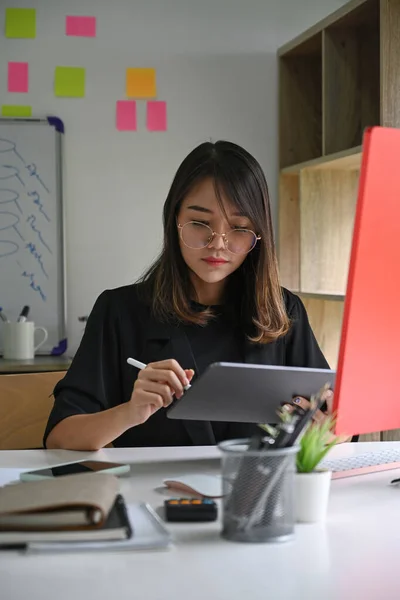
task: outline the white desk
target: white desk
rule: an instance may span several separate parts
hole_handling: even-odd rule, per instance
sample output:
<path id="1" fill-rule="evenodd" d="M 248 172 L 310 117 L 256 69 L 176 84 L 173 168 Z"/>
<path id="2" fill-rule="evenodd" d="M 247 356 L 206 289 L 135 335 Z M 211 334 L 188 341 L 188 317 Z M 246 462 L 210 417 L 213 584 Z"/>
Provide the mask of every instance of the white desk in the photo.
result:
<path id="1" fill-rule="evenodd" d="M 170 550 L 144 553 L 99 553 L 95 554 L 23 556 L 11 553 L 0 553 L 0 600 L 180 600 L 298 600 L 398 600 L 400 596 L 399 557 L 400 553 L 400 490 L 389 486 L 389 480 L 400 475 L 400 471 L 389 471 L 372 475 L 333 481 L 328 518 L 326 526 L 308 525 L 297 526 L 296 538 L 292 543 L 252 545 L 225 542 L 219 536 L 220 523 L 189 525 L 179 524 L 171 527 L 177 544 Z M 219 453 L 214 447 L 197 448 L 139 449 L 106 449 L 94 454 L 58 451 L 0 451 L 0 485 L 16 475 L 15 469 L 38 468 L 73 459 L 88 457 L 132 463 L 131 478 L 123 480 L 122 491 L 128 501 L 146 500 L 156 507 L 161 505 L 165 496 L 155 489 L 160 486 L 163 477 L 191 472 L 217 472 Z M 331 455 L 343 456 L 375 449 L 375 444 L 343 444 Z M 387 442 L 383 446 L 400 444 Z"/>

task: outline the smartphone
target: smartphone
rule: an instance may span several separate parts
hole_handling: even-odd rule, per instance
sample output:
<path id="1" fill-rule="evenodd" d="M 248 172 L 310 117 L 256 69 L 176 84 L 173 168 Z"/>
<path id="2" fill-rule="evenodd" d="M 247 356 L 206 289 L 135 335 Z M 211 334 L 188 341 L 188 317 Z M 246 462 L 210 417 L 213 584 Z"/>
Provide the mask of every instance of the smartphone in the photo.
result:
<path id="1" fill-rule="evenodd" d="M 31 471 L 24 472 L 20 474 L 20 481 L 28 481 L 39 480 L 74 474 L 93 472 L 94 473 L 108 473 L 116 475 L 123 475 L 129 473 L 130 469 L 130 465 L 125 464 L 100 461 L 77 461 L 79 462 L 69 463 L 63 465 Z"/>

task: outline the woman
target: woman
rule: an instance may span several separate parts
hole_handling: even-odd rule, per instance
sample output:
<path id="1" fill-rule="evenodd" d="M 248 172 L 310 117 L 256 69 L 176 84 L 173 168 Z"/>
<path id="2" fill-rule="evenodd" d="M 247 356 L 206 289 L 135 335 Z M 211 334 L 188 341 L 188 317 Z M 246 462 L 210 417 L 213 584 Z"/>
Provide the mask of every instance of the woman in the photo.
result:
<path id="1" fill-rule="evenodd" d="M 185 385 L 204 371 L 209 364 L 219 361 L 328 368 L 310 327 L 304 307 L 299 298 L 280 286 L 277 267 L 267 183 L 260 165 L 248 152 L 233 143 L 221 141 L 214 143 L 203 143 L 189 154 L 178 169 L 164 206 L 164 244 L 160 257 L 137 284 L 103 292 L 98 299 L 89 318 L 81 344 L 69 370 L 54 392 L 55 401 L 44 437 L 46 447 L 96 451 L 112 442 L 116 446 L 153 446 L 214 444 L 224 439 L 249 435 L 256 429 L 254 425 L 234 423 L 184 422 L 167 419 L 165 409 L 175 397 L 181 397 Z M 125 362 L 130 356 L 149 365 L 139 373 Z M 304 407 L 307 403 L 306 399 L 298 399 Z M 316 419 L 326 418 L 320 412 Z"/>

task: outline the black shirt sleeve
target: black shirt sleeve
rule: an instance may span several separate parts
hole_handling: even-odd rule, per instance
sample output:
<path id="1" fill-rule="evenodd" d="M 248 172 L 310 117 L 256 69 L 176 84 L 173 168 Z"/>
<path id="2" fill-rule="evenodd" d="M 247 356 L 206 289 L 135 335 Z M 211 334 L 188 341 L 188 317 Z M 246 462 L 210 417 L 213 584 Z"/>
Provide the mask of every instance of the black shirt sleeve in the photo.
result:
<path id="1" fill-rule="evenodd" d="M 122 396 L 119 359 L 119 347 L 117 317 L 113 312 L 109 292 L 105 291 L 98 298 L 89 317 L 80 346 L 66 375 L 56 386 L 54 390 L 54 404 L 46 428 L 44 436 L 44 447 L 47 438 L 52 429 L 62 420 L 72 415 L 93 413 L 110 408 L 119 403 Z"/>
<path id="2" fill-rule="evenodd" d="M 284 344 L 284 364 L 287 366 L 328 369 L 330 368 L 320 348 L 310 325 L 306 310 L 300 298 L 284 289 L 286 303 L 288 314 L 291 320 L 291 327 L 288 333 L 282 341 Z M 257 425 L 246 423 L 229 423 L 226 438 L 246 438 L 260 431 Z"/>
<path id="3" fill-rule="evenodd" d="M 310 325 L 306 310 L 300 298 L 294 294 L 290 294 L 287 303 L 289 316 L 292 322 L 291 328 L 288 333 L 285 340 L 285 361 L 287 366 L 328 369 L 330 368 L 318 344 Z"/>

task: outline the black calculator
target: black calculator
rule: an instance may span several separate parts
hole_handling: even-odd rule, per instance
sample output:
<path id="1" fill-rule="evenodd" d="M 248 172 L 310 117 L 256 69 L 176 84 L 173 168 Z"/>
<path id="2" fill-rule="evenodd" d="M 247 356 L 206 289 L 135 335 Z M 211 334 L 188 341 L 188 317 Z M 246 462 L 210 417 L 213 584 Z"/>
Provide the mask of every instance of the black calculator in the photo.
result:
<path id="1" fill-rule="evenodd" d="M 211 499 L 206 498 L 200 499 L 177 498 L 164 501 L 165 515 L 165 520 L 172 522 L 195 522 L 216 521 L 218 512 L 217 504 Z"/>

